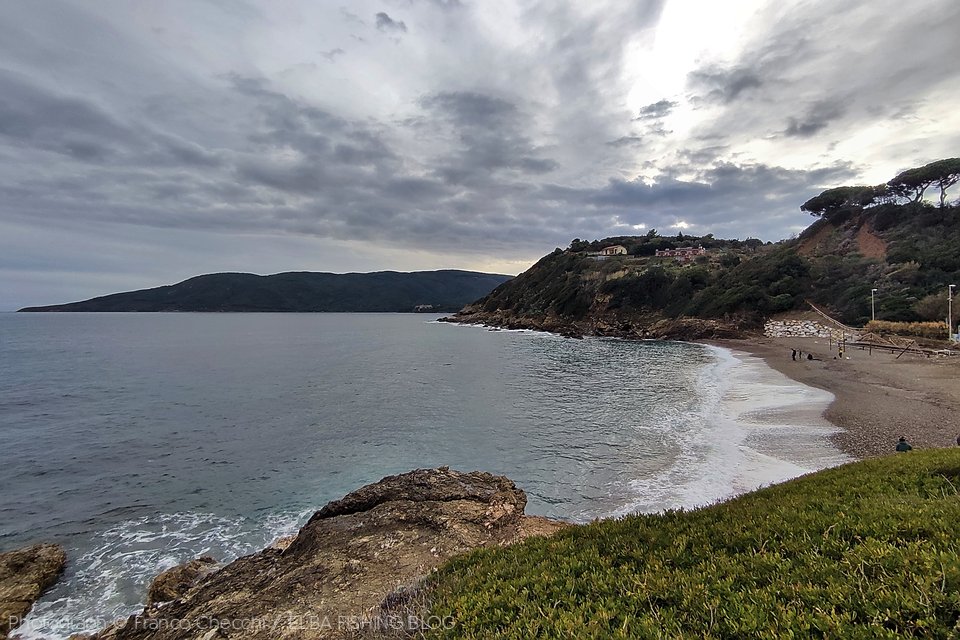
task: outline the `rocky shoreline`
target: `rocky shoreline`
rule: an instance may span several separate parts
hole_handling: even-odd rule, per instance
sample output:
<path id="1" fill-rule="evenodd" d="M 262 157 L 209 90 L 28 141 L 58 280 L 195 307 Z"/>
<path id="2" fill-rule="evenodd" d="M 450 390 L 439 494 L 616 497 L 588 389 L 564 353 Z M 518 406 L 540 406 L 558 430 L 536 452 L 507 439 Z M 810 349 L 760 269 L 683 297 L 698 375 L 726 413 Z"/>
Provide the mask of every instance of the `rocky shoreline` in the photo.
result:
<path id="1" fill-rule="evenodd" d="M 533 316 L 517 315 L 499 310 L 486 311 L 475 305 L 470 305 L 453 315 L 438 319 L 443 322 L 480 325 L 513 330 L 522 329 L 549 332 L 572 338 L 582 338 L 586 336 L 613 337 L 628 339 L 651 339 L 687 341 L 741 339 L 760 334 L 763 326 L 756 326 L 742 319 L 665 318 L 655 314 L 649 315 L 607 312 L 596 315 L 588 315 L 584 320 L 572 320 L 554 315 Z"/>
<path id="2" fill-rule="evenodd" d="M 5 640 L 13 629 L 17 627 L 44 591 L 53 585 L 62 573 L 66 563 L 66 554 L 62 547 L 52 544 L 38 544 L 32 546 L 0 554 L 0 640 Z"/>
<path id="3" fill-rule="evenodd" d="M 91 635 L 74 635 L 73 640 L 165 640 L 207 638 L 309 638 L 382 637 L 380 632 L 417 631 L 443 623 L 424 618 L 426 609 L 421 582 L 435 569 L 454 556 L 480 547 L 508 545 L 531 536 L 549 535 L 569 525 L 541 517 L 525 515 L 526 494 L 506 477 L 480 472 L 463 473 L 444 467 L 386 477 L 328 504 L 314 514 L 294 537 L 220 567 L 209 557 L 195 559 L 160 574 L 150 586 L 143 611 Z M 21 593 L 31 596 L 26 607 L 3 609 L 20 618 L 63 569 L 64 551 L 52 545 L 42 545 L 0 556 L 0 582 L 0 594 Z"/>

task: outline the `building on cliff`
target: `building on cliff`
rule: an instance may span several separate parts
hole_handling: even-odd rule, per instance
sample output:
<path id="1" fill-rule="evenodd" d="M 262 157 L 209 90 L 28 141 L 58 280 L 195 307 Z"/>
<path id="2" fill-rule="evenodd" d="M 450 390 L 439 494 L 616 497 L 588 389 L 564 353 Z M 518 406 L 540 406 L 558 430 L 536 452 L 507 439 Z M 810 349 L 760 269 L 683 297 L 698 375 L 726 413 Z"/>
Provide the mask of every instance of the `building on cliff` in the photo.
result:
<path id="1" fill-rule="evenodd" d="M 604 247 L 599 253 L 599 255 L 607 256 L 622 255 L 627 255 L 628 252 L 625 246 L 619 245 L 611 245 L 613 246 Z"/>

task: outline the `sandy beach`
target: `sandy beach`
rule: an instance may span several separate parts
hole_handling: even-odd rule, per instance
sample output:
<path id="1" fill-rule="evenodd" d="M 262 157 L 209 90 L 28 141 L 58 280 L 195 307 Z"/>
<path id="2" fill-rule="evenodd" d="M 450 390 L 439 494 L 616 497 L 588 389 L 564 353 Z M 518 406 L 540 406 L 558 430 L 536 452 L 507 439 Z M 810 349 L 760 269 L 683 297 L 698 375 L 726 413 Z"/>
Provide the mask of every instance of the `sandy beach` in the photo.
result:
<path id="1" fill-rule="evenodd" d="M 956 439 L 960 431 L 960 357 L 932 358 L 906 354 L 897 359 L 896 355 L 876 350 L 847 349 L 844 360 L 835 359 L 836 351 L 831 349 L 826 339 L 802 338 L 756 338 L 747 340 L 715 341 L 717 345 L 749 353 L 762 358 L 768 365 L 799 382 L 831 392 L 836 398 L 824 414 L 828 420 L 843 430 L 834 437 L 836 445 L 857 459 L 893 453 L 899 436 L 904 435 L 914 448 L 957 447 Z M 791 358 L 792 349 L 799 349 L 804 355 L 796 361 Z M 808 352 L 814 356 L 813 360 L 806 359 Z"/>

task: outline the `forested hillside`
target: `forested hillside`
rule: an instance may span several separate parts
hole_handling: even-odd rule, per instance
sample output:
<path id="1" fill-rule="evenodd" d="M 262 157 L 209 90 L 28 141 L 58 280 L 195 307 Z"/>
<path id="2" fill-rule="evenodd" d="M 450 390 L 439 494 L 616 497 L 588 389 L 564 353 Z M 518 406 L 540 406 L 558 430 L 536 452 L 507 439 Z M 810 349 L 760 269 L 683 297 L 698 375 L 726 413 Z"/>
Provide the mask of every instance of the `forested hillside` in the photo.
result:
<path id="1" fill-rule="evenodd" d="M 960 282 L 960 202 L 949 202 L 947 190 L 960 179 L 960 159 L 948 159 L 902 173 L 884 185 L 832 188 L 802 204 L 799 215 L 810 214 L 817 218 L 799 237 L 768 244 L 752 238 L 742 241 L 684 235 L 662 236 L 654 230 L 643 236 L 614 237 L 588 242 L 576 238 L 567 249 L 556 249 L 528 270 L 462 311 L 456 320 L 554 329 L 571 325 L 591 333 L 598 325 L 630 327 L 681 318 L 720 320 L 729 326 L 752 327 L 771 314 L 805 308 L 807 299 L 829 310 L 845 323 L 861 325 L 870 319 L 871 289 L 876 288 L 877 319 L 900 321 L 943 320 L 947 307 L 947 284 Z M 702 246 L 706 253 L 686 260 L 656 255 L 658 250 Z M 604 248 L 619 245 L 626 249 L 626 255 L 596 255 Z M 936 194 L 936 201 L 925 200 L 928 191 Z"/>
<path id="2" fill-rule="evenodd" d="M 26 308 L 21 311 L 93 312 L 98 311 L 121 312 L 134 311 L 147 312 L 170 311 L 196 312 L 413 312 L 418 305 L 426 305 L 437 311 L 451 311 L 490 292 L 493 288 L 507 280 L 510 276 L 453 270 L 408 273 L 388 272 L 339 274 L 310 272 L 292 272 L 263 276 L 241 273 L 223 273 L 198 276 L 174 285 L 109 295 L 81 302 L 45 307 Z"/>

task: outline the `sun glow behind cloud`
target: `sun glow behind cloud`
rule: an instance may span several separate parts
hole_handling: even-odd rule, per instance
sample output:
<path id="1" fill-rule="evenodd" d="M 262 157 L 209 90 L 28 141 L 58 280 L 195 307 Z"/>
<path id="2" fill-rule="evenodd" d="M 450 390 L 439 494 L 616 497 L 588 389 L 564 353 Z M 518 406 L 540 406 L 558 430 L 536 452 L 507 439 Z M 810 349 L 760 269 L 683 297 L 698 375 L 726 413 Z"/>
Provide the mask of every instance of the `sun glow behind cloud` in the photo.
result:
<path id="1" fill-rule="evenodd" d="M 960 139 L 960 67 L 942 63 L 960 57 L 956 32 L 960 3 L 940 0 L 905 5 L 897 0 L 852 4 L 845 0 L 708 2 L 672 0 L 390 2 L 357 0 L 343 6 L 297 0 L 226 5 L 178 0 L 153 3 L 12 0 L 3 4 L 0 43 L 0 230 L 0 267 L 0 308 L 62 301 L 64 281 L 77 287 L 74 299 L 129 286 L 131 279 L 152 285 L 213 270 L 356 270 L 478 267 L 513 273 L 574 236 L 591 239 L 683 224 L 698 233 L 777 240 L 807 222 L 797 205 L 823 188 L 856 182 L 879 183 L 903 168 L 954 155 Z M 81 288 L 65 273 L 89 273 L 90 287 Z"/>

